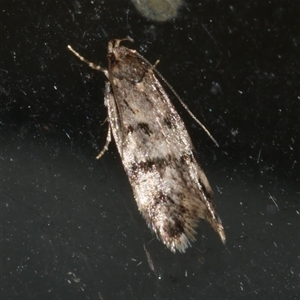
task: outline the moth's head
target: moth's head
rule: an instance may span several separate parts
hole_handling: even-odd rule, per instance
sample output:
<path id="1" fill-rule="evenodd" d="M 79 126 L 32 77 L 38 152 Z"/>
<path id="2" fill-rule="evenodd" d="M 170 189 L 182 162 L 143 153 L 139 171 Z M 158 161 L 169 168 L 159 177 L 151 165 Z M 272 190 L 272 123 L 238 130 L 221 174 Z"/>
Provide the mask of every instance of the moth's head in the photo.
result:
<path id="1" fill-rule="evenodd" d="M 134 42 L 134 40 L 132 38 L 128 37 L 127 38 L 121 39 L 114 39 L 109 41 L 108 46 L 108 53 L 114 52 L 113 51 L 113 49 L 121 47 L 120 46 L 121 42 L 126 41 Z"/>

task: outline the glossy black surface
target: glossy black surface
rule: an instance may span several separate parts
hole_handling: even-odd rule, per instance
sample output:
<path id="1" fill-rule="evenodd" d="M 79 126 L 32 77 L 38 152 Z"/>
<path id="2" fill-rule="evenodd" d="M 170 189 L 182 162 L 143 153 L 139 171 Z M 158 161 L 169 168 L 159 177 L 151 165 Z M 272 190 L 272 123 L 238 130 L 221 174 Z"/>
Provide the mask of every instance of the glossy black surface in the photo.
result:
<path id="1" fill-rule="evenodd" d="M 5 1 L 1 3 L 0 91 L 1 159 L 1 299 L 298 299 L 300 277 L 299 262 L 299 7 L 296 1 L 185 1 L 176 19 L 161 24 L 143 18 L 129 1 L 68 1 Z M 113 38 L 129 36 L 135 40 L 134 44 L 126 43 L 128 47 L 135 49 L 153 63 L 160 58 L 158 69 L 219 142 L 218 149 L 175 100 L 175 104 L 186 123 L 203 167 L 215 192 L 216 203 L 227 234 L 227 246 L 223 246 L 214 232 L 203 222 L 199 225 L 198 240 L 186 254 L 173 254 L 154 238 L 139 213 L 114 143 L 100 161 L 94 160 L 105 141 L 107 129 L 103 92 L 105 78 L 77 60 L 66 48 L 69 43 L 88 59 L 106 66 L 107 42 Z"/>

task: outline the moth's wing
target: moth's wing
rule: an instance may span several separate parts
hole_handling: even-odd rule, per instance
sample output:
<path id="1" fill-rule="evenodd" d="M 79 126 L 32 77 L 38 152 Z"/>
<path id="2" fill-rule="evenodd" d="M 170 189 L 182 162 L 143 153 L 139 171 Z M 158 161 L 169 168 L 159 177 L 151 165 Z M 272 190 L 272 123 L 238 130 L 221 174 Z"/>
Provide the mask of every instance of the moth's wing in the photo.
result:
<path id="1" fill-rule="evenodd" d="M 113 94 L 112 89 L 110 82 L 106 82 L 105 86 L 104 101 L 106 108 L 107 106 L 108 112 L 108 119 L 109 125 L 111 128 L 114 139 L 119 151 L 119 147 L 121 147 L 122 143 L 122 126 L 120 116 L 118 110 L 117 104 L 115 100 L 115 98 Z"/>
<path id="2" fill-rule="evenodd" d="M 212 191 L 204 173 L 194 158 L 192 143 L 183 122 L 158 81 L 151 70 L 146 70 L 141 81 L 137 82 L 116 79 L 112 82 L 113 92 L 107 93 L 106 98 L 108 105 L 109 117 L 112 130 L 124 167 L 130 181 L 138 207 L 149 226 L 153 230 L 166 246 L 174 252 L 178 250 L 183 252 L 195 238 L 195 229 L 200 218 L 206 219 L 219 234 L 221 238 L 225 237 L 223 227 L 214 207 Z M 119 125 L 120 117 L 118 108 L 121 112 L 121 126 Z"/>

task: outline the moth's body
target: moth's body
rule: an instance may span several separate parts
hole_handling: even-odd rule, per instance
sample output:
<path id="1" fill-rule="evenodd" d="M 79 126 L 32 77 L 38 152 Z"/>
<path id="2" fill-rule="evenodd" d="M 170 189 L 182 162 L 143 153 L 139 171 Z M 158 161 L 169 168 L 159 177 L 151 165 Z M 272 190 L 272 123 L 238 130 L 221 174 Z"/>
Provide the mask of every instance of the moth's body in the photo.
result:
<path id="1" fill-rule="evenodd" d="M 104 72 L 108 79 L 105 90 L 105 104 L 108 109 L 108 116 L 109 124 L 126 172 L 133 190 L 134 196 L 139 209 L 148 225 L 171 251 L 185 252 L 185 250 L 195 238 L 197 224 L 200 218 L 206 219 L 225 243 L 225 233 L 220 219 L 215 210 L 212 190 L 204 173 L 195 159 L 193 145 L 184 124 L 154 73 L 151 65 L 135 51 L 119 45 L 122 40 L 112 40 L 108 47 L 108 70 L 94 66 L 94 68 Z M 85 61 L 82 57 L 75 53 L 81 59 Z"/>

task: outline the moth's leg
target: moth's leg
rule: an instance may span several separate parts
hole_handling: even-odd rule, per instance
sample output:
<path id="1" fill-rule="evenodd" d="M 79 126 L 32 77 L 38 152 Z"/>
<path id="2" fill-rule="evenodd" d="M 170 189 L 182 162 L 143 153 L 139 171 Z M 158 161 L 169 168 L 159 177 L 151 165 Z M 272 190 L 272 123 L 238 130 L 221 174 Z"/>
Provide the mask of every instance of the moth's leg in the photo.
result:
<path id="1" fill-rule="evenodd" d="M 109 122 L 108 132 L 106 140 L 106 142 L 103 148 L 96 158 L 96 159 L 100 159 L 103 155 L 108 149 L 108 147 L 111 141 L 111 127 L 109 121 L 108 124 Z"/>
<path id="2" fill-rule="evenodd" d="M 152 70 L 156 69 L 156 67 L 160 61 L 161 60 L 157 60 L 151 67 L 149 70 L 154 71 Z"/>

